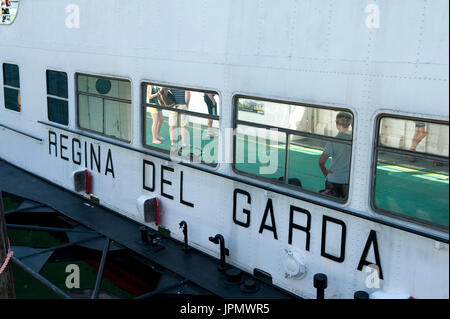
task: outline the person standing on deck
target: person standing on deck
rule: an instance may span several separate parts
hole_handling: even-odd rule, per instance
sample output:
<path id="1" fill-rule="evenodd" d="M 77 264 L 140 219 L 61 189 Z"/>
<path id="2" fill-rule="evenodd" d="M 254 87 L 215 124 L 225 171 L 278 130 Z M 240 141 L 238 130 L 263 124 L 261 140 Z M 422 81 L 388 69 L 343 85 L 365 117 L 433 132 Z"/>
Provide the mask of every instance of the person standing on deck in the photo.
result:
<path id="1" fill-rule="evenodd" d="M 209 93 L 205 93 L 204 96 L 204 100 L 207 105 L 209 115 L 217 115 L 217 103 L 215 99 L 213 94 Z M 211 138 L 216 136 L 212 131 L 212 125 L 213 121 L 212 119 L 208 119 L 208 123 L 207 136 Z"/>
<path id="2" fill-rule="evenodd" d="M 175 100 L 175 104 L 174 108 L 182 110 L 186 110 L 189 108 L 190 98 L 190 91 L 176 88 L 172 88 L 170 89 L 174 96 Z M 175 145 L 175 129 L 178 125 L 178 112 L 170 111 L 169 114 L 169 131 L 171 143 L 171 147 Z M 182 143 L 182 147 L 187 147 L 188 145 L 186 139 L 187 130 L 186 127 L 188 123 L 188 115 L 181 113 L 180 116 L 180 122 Z"/>
<path id="3" fill-rule="evenodd" d="M 161 144 L 161 141 L 165 139 L 159 135 L 160 131 L 163 121 L 162 111 L 156 108 L 148 108 L 151 114 L 152 118 L 152 133 L 153 139 L 152 143 L 155 144 Z M 147 85 L 147 103 L 150 103 L 157 104 L 157 102 L 156 98 L 158 95 L 160 88 L 151 85 Z"/>
<path id="4" fill-rule="evenodd" d="M 415 125 L 415 131 L 411 144 L 410 150 L 415 152 L 418 145 L 427 135 L 427 128 L 426 123 L 422 122 L 416 122 Z M 415 160 L 414 158 L 410 161 L 414 161 Z"/>
<path id="5" fill-rule="evenodd" d="M 335 142 L 327 142 L 323 152 L 318 161 L 318 164 L 322 172 L 326 179 L 325 185 L 326 189 L 320 193 L 324 194 L 346 198 L 348 194 L 349 177 L 351 153 L 351 145 Z M 336 127 L 338 131 L 336 138 L 347 140 L 352 140 L 352 135 L 350 129 L 352 122 L 352 115 L 346 112 L 339 112 L 336 117 Z M 329 157 L 332 157 L 332 161 L 328 171 L 324 165 Z"/>

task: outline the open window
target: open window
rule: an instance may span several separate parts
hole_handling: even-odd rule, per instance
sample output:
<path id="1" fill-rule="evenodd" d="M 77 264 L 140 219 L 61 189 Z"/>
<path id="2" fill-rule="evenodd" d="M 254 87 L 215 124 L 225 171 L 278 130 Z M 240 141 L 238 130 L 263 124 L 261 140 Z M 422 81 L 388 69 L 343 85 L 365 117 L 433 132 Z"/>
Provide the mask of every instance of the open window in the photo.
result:
<path id="1" fill-rule="evenodd" d="M 353 137 L 352 132 L 353 116 L 350 111 L 279 101 L 265 100 L 249 97 L 235 97 L 235 136 L 234 169 L 240 173 L 307 192 L 324 195 L 337 200 L 344 201 L 348 196 L 352 141 Z"/>
<path id="2" fill-rule="evenodd" d="M 448 169 L 449 143 L 449 131 L 448 122 L 440 122 L 422 119 L 409 119 L 397 117 L 390 115 L 381 115 L 378 120 L 374 172 L 372 204 L 376 211 L 404 219 L 449 230 L 449 173 Z"/>
<path id="3" fill-rule="evenodd" d="M 220 96 L 215 92 L 188 88 L 170 87 L 152 83 L 142 83 L 142 105 L 144 121 L 144 145 L 149 148 L 183 158 L 187 161 L 206 164 L 212 166 L 216 166 L 218 162 Z"/>

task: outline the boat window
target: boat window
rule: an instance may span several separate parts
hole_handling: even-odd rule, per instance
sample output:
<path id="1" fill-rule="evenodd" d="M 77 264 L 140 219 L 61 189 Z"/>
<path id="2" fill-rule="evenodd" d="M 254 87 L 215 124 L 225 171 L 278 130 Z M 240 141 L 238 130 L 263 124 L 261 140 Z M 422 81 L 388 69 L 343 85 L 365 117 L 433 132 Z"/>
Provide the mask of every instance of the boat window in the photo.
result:
<path id="1" fill-rule="evenodd" d="M 383 213 L 393 214 L 404 219 L 416 221 L 422 224 L 432 225 L 448 229 L 449 223 L 449 172 L 448 168 L 449 144 L 449 130 L 448 123 L 440 123 L 419 119 L 407 119 L 390 116 L 381 116 L 378 121 L 378 133 L 375 153 L 376 161 L 374 176 L 374 193 L 372 203 L 376 210 Z"/>
<path id="2" fill-rule="evenodd" d="M 15 111 L 20 112 L 21 110 L 20 86 L 19 69 L 18 65 L 4 63 L 3 66 L 4 93 L 5 104 L 5 108 Z"/>
<path id="3" fill-rule="evenodd" d="M 103 134 L 104 135 L 129 142 L 131 141 L 131 84 L 129 80 L 115 79 L 88 75 L 80 74 L 76 74 L 78 114 L 78 124 L 81 128 Z"/>
<path id="4" fill-rule="evenodd" d="M 188 161 L 216 166 L 218 161 L 218 146 L 219 124 L 220 98 L 216 92 L 185 88 L 170 87 L 149 83 L 142 83 L 142 91 L 144 126 L 144 145 L 149 148 L 181 157 Z"/>
<path id="5" fill-rule="evenodd" d="M 236 97 L 234 102 L 236 121 L 234 169 L 240 173 L 258 177 L 270 182 L 316 194 L 320 194 L 343 202 L 348 197 L 350 166 L 351 159 L 353 115 L 350 111 L 327 108 L 316 106 L 264 100 L 258 98 Z"/>
<path id="6" fill-rule="evenodd" d="M 68 125 L 68 92 L 67 75 L 65 72 L 61 72 L 49 70 L 48 69 L 46 73 L 47 83 L 47 112 L 49 121 L 55 122 L 64 125 Z"/>
<path id="7" fill-rule="evenodd" d="M 19 4 L 19 0 L 0 0 L 1 2 L 1 14 L 0 25 L 8 25 L 13 23 L 16 17 L 18 9 Z"/>

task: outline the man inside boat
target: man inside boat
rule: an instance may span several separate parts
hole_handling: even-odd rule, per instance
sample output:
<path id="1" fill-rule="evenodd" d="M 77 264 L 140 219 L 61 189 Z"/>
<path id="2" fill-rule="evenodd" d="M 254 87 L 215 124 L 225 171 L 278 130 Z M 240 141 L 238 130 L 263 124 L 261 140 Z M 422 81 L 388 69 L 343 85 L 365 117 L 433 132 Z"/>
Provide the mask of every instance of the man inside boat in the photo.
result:
<path id="1" fill-rule="evenodd" d="M 325 186 L 325 190 L 321 191 L 322 194 L 338 197 L 346 198 L 348 194 L 349 175 L 351 154 L 351 145 L 337 142 L 327 142 L 322 154 L 318 160 L 318 164 L 322 172 L 326 179 Z M 338 131 L 337 138 L 347 140 L 352 140 L 352 135 L 350 129 L 352 122 L 352 115 L 346 112 L 339 112 L 336 117 L 336 127 Z M 325 165 L 325 164 L 329 157 L 333 158 L 328 170 Z"/>

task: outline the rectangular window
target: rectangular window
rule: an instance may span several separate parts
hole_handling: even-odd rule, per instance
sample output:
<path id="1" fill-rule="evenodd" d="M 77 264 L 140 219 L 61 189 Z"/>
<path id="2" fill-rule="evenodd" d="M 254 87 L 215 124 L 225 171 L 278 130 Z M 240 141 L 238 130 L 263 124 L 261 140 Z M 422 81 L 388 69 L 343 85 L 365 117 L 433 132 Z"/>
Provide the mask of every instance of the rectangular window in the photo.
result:
<path id="1" fill-rule="evenodd" d="M 146 147 L 179 156 L 189 161 L 216 166 L 218 161 L 219 108 L 220 104 L 219 95 L 215 92 L 181 88 L 160 86 L 156 84 L 142 83 L 144 127 L 144 142 Z"/>
<path id="2" fill-rule="evenodd" d="M 112 137 L 129 142 L 131 141 L 131 84 L 129 80 L 115 79 L 86 75 L 76 74 L 78 113 L 78 125 L 82 128 L 103 134 L 107 136 Z"/>
<path id="3" fill-rule="evenodd" d="M 319 193 L 341 201 L 346 199 L 348 194 L 352 140 L 352 131 L 353 117 L 352 112 L 284 102 L 267 101 L 254 98 L 238 97 L 235 100 L 236 124 L 234 169 L 242 173 L 259 177 L 267 181 L 280 184 L 314 193 Z"/>
<path id="4" fill-rule="evenodd" d="M 448 123 L 440 123 L 423 120 L 417 120 L 398 118 L 391 116 L 380 116 L 378 124 L 378 132 L 376 148 L 376 165 L 374 169 L 374 194 L 372 202 L 375 209 L 383 213 L 387 213 L 423 224 L 431 225 L 449 230 L 449 173 L 448 169 L 449 143 L 449 128 Z"/>
<path id="5" fill-rule="evenodd" d="M 21 110 L 20 87 L 19 68 L 17 65 L 4 63 L 3 66 L 4 91 L 5 108 L 15 111 L 20 112 Z"/>
<path id="6" fill-rule="evenodd" d="M 48 120 L 54 122 L 64 125 L 68 125 L 68 89 L 67 74 L 64 72 L 60 72 L 48 70 L 46 71 L 47 85 L 47 108 Z"/>

